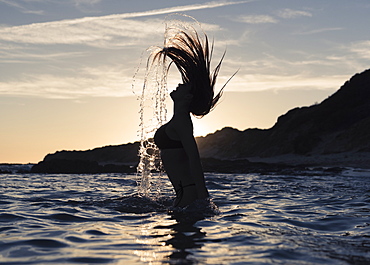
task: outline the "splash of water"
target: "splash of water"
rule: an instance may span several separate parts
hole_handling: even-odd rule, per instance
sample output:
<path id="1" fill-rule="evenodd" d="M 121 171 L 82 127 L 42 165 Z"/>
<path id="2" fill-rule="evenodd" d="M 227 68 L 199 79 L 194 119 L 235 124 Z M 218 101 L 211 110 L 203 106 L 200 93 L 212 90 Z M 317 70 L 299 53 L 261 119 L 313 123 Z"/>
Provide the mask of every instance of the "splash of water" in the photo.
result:
<path id="1" fill-rule="evenodd" d="M 140 196 L 149 197 L 150 191 L 154 189 L 159 194 L 160 190 L 160 186 L 159 182 L 160 176 L 163 171 L 160 156 L 160 152 L 153 139 L 155 131 L 166 121 L 166 110 L 165 101 L 167 94 L 167 83 L 165 71 L 165 61 L 154 64 L 149 64 L 149 58 L 144 78 L 144 83 L 141 94 L 138 98 L 140 101 L 140 145 L 138 154 L 140 158 L 137 170 L 138 176 L 138 192 Z M 152 48 L 147 50 L 152 53 L 154 52 Z M 159 172 L 159 174 L 154 175 L 153 172 Z"/>

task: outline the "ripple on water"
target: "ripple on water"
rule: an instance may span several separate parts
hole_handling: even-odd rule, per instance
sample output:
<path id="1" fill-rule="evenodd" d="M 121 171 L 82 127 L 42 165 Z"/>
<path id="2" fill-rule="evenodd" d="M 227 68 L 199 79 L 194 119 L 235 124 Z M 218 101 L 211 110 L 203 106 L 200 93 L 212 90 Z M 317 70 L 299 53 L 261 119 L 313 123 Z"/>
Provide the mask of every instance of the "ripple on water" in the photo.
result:
<path id="1" fill-rule="evenodd" d="M 74 236 L 68 236 L 66 237 L 65 238 L 65 239 L 74 243 L 84 243 L 88 241 L 89 240 L 80 237 Z"/>
<path id="2" fill-rule="evenodd" d="M 26 219 L 26 218 L 23 217 L 18 215 L 12 214 L 3 213 L 1 214 L 0 215 L 0 222 L 14 222 Z"/>
<path id="3" fill-rule="evenodd" d="M 74 258 L 66 259 L 67 263 L 73 263 L 90 264 L 105 264 L 110 263 L 114 261 L 114 259 L 106 258 L 97 258 L 99 257 L 94 258 L 88 257 L 78 257 Z"/>
<path id="4" fill-rule="evenodd" d="M 63 248 L 68 246 L 68 244 L 62 242 L 57 240 L 49 239 L 32 239 L 30 240 L 21 241 L 17 244 L 22 245 L 28 245 L 36 247 L 45 248 Z"/>
<path id="5" fill-rule="evenodd" d="M 45 217 L 43 218 L 45 218 L 61 222 L 86 222 L 90 220 L 88 218 L 84 218 L 77 215 L 75 215 L 64 213 L 60 213 L 56 214 L 52 214 Z"/>

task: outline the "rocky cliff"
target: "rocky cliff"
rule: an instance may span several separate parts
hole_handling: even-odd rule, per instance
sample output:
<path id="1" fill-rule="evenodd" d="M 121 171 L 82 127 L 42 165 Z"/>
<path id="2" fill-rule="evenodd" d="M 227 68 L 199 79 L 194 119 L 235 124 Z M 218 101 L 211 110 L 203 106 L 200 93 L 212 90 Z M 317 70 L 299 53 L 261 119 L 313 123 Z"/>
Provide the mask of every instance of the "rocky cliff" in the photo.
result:
<path id="1" fill-rule="evenodd" d="M 79 160 L 92 161 L 96 162 L 101 165 L 108 164 L 116 164 L 133 165 L 138 163 L 138 155 L 139 142 L 120 145 L 110 146 L 101 147 L 90 150 L 82 151 L 59 151 L 53 154 L 49 154 L 45 156 L 44 161 L 48 162 L 54 159 L 62 159 Z"/>
<path id="2" fill-rule="evenodd" d="M 360 74 L 356 74 L 335 93 L 321 103 L 308 107 L 296 108 L 279 117 L 276 123 L 272 128 L 264 130 L 258 129 L 249 129 L 242 131 L 231 128 L 225 128 L 214 133 L 198 139 L 198 144 L 202 157 L 208 157 L 232 159 L 260 156 L 267 157 L 289 154 L 306 155 L 320 155 L 347 152 L 370 152 L 370 69 Z"/>
<path id="3" fill-rule="evenodd" d="M 40 162 L 32 167 L 31 172 L 36 173 L 116 173 L 122 173 L 120 172 L 131 173 L 136 172 L 136 168 L 135 168 L 139 161 L 138 155 L 139 142 L 113 146 L 107 146 L 84 151 L 59 151 L 53 154 L 49 154 Z"/>

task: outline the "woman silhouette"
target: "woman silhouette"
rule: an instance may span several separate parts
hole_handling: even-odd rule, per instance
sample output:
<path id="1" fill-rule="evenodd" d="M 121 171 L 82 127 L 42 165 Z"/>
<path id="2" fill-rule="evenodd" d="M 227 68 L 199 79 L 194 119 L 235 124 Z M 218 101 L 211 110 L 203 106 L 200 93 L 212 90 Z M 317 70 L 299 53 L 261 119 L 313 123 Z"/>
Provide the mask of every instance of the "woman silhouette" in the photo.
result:
<path id="1" fill-rule="evenodd" d="M 174 103 L 174 114 L 170 121 L 159 128 L 155 133 L 154 140 L 161 152 L 161 157 L 164 168 L 176 192 L 175 207 L 183 207 L 188 205 L 198 199 L 207 199 L 209 194 L 205 184 L 205 180 L 198 149 L 193 133 L 193 125 L 190 114 L 198 117 L 202 117 L 210 112 L 221 97 L 223 88 L 215 96 L 214 87 L 223 57 L 211 73 L 210 66 L 213 48 L 209 46 L 208 39 L 205 33 L 203 41 L 196 32 L 189 33 L 181 31 L 170 39 L 169 43 L 155 55 L 156 59 L 169 57 L 176 66 L 180 73 L 182 78 L 183 84 L 179 84 L 175 90 L 169 93 Z"/>

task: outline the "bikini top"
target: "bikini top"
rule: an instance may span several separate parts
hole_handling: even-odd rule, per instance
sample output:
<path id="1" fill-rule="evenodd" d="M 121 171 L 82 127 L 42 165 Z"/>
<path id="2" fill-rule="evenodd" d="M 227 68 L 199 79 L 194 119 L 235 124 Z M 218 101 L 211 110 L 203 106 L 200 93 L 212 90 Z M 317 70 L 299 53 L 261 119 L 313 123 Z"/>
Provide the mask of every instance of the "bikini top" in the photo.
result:
<path id="1" fill-rule="evenodd" d="M 154 141 L 156 145 L 157 145 L 159 149 L 170 149 L 183 148 L 181 141 L 171 139 L 166 132 L 166 130 L 168 123 L 166 123 L 157 130 L 154 136 Z"/>

